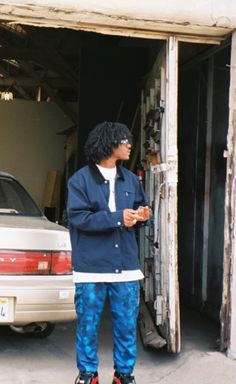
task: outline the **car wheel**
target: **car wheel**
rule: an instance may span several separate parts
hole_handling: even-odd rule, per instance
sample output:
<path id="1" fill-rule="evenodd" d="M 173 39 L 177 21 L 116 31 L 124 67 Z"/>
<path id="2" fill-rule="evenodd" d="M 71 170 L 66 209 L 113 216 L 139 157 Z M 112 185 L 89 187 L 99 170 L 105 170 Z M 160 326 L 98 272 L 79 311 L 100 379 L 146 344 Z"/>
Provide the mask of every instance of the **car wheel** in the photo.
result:
<path id="1" fill-rule="evenodd" d="M 17 326 L 11 325 L 10 328 L 15 332 L 36 338 L 43 338 L 49 336 L 53 331 L 56 325 L 49 322 L 39 322 L 37 323 L 33 323 L 22 326 Z"/>

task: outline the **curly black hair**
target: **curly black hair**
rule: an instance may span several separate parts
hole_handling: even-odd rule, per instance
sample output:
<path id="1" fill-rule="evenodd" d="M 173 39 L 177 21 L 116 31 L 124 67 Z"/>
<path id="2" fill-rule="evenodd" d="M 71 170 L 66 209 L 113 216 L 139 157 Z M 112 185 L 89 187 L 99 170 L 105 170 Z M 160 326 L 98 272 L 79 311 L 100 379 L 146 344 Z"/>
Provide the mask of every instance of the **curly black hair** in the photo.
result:
<path id="1" fill-rule="evenodd" d="M 121 123 L 113 122 L 104 122 L 95 126 L 95 127 L 89 134 L 84 147 L 86 159 L 89 163 L 93 163 L 98 164 L 103 160 L 108 158 L 112 155 L 114 148 L 117 148 L 120 144 L 120 140 L 128 139 L 129 143 L 133 142 L 131 133 L 126 125 Z"/>

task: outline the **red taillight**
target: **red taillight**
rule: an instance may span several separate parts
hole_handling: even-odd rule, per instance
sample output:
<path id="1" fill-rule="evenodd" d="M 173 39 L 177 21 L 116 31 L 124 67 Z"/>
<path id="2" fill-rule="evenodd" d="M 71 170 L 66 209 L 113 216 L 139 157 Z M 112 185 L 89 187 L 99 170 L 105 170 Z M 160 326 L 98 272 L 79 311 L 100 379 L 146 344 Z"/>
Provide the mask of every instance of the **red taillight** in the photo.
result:
<path id="1" fill-rule="evenodd" d="M 5 275 L 38 275 L 61 274 L 70 274 L 72 270 L 71 265 L 71 252 L 56 252 L 24 251 L 4 251 L 0 250 L 0 274 Z"/>
<path id="2" fill-rule="evenodd" d="M 52 260 L 51 273 L 54 274 L 67 274 L 71 273 L 72 269 L 71 264 L 71 253 L 69 252 L 52 252 Z"/>
<path id="3" fill-rule="evenodd" d="M 0 274 L 14 274 L 12 275 L 19 274 L 27 275 L 36 274 L 42 274 L 44 275 L 49 273 L 51 264 L 51 253 L 44 252 L 26 251 L 0 251 Z"/>

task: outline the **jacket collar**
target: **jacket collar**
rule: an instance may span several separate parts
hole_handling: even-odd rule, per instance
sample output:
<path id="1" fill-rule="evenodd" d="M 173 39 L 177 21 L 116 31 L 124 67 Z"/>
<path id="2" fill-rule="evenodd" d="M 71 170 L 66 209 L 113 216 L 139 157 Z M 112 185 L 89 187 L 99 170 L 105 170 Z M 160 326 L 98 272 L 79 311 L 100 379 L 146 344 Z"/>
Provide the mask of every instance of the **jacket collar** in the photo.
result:
<path id="1" fill-rule="evenodd" d="M 90 164 L 88 164 L 90 170 L 93 177 L 97 183 L 102 184 L 105 180 L 104 176 L 101 173 L 96 165 L 97 164 L 92 163 Z M 125 179 L 124 174 L 120 165 L 117 165 L 117 177 L 120 178 L 123 182 Z"/>

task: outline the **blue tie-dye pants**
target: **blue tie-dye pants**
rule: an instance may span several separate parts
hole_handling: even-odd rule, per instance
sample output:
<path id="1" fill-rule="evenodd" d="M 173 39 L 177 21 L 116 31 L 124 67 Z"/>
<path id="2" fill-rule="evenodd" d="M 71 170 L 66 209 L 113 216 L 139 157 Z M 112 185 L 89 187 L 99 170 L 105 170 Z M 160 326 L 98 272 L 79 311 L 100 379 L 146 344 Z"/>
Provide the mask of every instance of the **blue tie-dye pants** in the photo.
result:
<path id="1" fill-rule="evenodd" d="M 139 307 L 139 281 L 134 281 L 130 282 L 98 283 L 76 283 L 75 304 L 77 315 L 76 342 L 77 368 L 81 371 L 96 372 L 98 367 L 98 358 L 97 354 L 98 346 L 98 329 L 102 312 L 107 297 L 109 298 L 110 310 L 112 315 L 113 335 L 113 349 L 114 369 L 119 372 L 124 373 L 132 373 L 136 358 L 136 330 L 137 318 Z"/>

